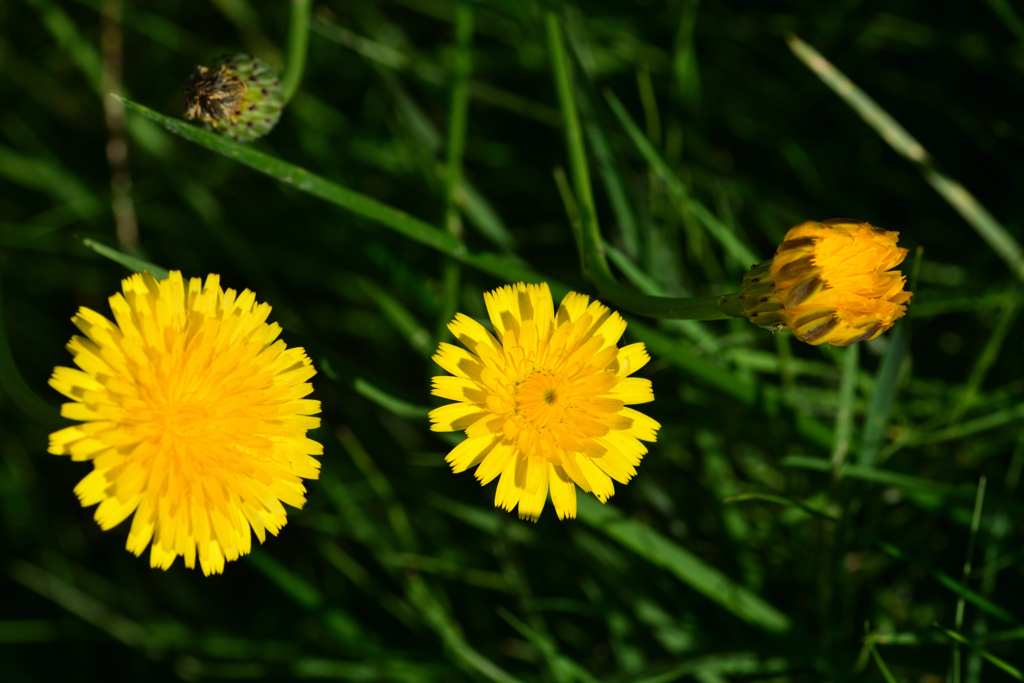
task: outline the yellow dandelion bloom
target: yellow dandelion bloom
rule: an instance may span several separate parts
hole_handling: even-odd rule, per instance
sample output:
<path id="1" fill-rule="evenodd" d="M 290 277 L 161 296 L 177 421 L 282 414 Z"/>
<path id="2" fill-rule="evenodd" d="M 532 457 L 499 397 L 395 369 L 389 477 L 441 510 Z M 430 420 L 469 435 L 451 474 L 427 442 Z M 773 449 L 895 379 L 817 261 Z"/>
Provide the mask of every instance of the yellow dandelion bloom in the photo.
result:
<path id="1" fill-rule="evenodd" d="M 455 473 L 476 467 L 475 475 L 483 486 L 500 476 L 494 505 L 510 511 L 518 506 L 519 517 L 536 521 L 544 508 L 549 493 L 559 519 L 576 517 L 576 486 L 595 495 L 603 504 L 614 492 L 613 480 L 625 484 L 630 480 L 647 449 L 641 441 L 655 442 L 659 422 L 627 406 L 655 400 L 650 379 L 630 377 L 650 360 L 642 343 L 616 347 L 627 325 L 617 313 L 579 293 L 568 293 L 555 313 L 549 286 L 518 283 L 483 295 L 494 335 L 470 317 L 458 313 L 448 329 L 468 350 L 442 342 L 432 359 L 452 376 L 433 377 L 433 394 L 456 402 L 431 411 L 432 431 L 465 431 L 467 437 L 445 457 Z"/>
<path id="2" fill-rule="evenodd" d="M 302 348 L 288 349 L 278 338 L 281 326 L 266 323 L 271 306 L 257 303 L 252 291 L 222 290 L 218 275 L 191 279 L 186 287 L 179 271 L 160 282 L 147 272 L 129 277 L 109 300 L 115 323 L 83 306 L 72 320 L 85 336 L 74 336 L 68 346 L 78 368 L 56 367 L 49 384 L 73 401 L 62 405 L 62 416 L 82 423 L 51 434 L 49 452 L 93 463 L 93 470 L 74 489 L 83 507 L 99 504 L 94 517 L 105 531 L 134 514 L 126 549 L 139 556 L 151 542 L 150 565 L 167 570 L 179 555 L 193 569 L 197 555 L 204 574 L 221 573 L 225 563 L 251 551 L 251 527 L 262 544 L 266 530 L 275 535 L 286 523 L 285 503 L 300 509 L 305 501 L 303 479 L 317 479 L 322 445 L 305 437 L 307 430 L 319 427 L 320 402 L 308 399 L 315 370 Z"/>
<path id="3" fill-rule="evenodd" d="M 814 345 L 825 343 L 843 346 L 875 338 L 892 327 L 905 312 L 911 293 L 904 290 L 905 278 L 900 271 L 891 270 L 904 260 L 908 250 L 896 246 L 899 233 L 885 230 L 867 223 L 842 219 L 831 219 L 821 222 L 807 221 L 790 228 L 772 260 L 754 267 L 745 277 L 740 299 L 748 318 L 762 326 L 785 325 L 801 340 Z"/>

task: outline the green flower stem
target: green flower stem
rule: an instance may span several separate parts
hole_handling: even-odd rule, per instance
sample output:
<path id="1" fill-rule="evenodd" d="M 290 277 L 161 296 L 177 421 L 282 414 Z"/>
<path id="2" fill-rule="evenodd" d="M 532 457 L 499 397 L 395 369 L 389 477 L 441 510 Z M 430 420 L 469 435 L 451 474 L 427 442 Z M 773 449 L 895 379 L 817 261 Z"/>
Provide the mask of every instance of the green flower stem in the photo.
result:
<path id="1" fill-rule="evenodd" d="M 307 56 L 311 8 L 312 0 L 291 0 L 290 22 L 285 66 L 286 70 L 282 78 L 282 91 L 285 102 L 290 101 L 300 85 L 302 79 Z"/>
<path id="2" fill-rule="evenodd" d="M 743 317 L 742 309 L 740 305 L 738 292 L 718 296 L 677 298 L 648 296 L 622 286 L 613 281 L 615 292 L 608 288 L 597 286 L 600 294 L 618 307 L 636 314 L 657 318 L 701 321 Z"/>
<path id="3" fill-rule="evenodd" d="M 743 316 L 737 293 L 727 295 L 697 298 L 677 298 L 649 296 L 628 288 L 618 282 L 612 272 L 605 255 L 597 217 L 585 148 L 571 80 L 571 71 L 560 24 L 555 12 L 547 11 L 545 20 L 556 85 L 565 130 L 571 176 L 576 193 L 576 209 L 579 219 L 579 229 L 576 233 L 584 272 L 597 289 L 600 295 L 616 307 L 633 313 L 652 317 L 691 320 L 712 320 Z"/>

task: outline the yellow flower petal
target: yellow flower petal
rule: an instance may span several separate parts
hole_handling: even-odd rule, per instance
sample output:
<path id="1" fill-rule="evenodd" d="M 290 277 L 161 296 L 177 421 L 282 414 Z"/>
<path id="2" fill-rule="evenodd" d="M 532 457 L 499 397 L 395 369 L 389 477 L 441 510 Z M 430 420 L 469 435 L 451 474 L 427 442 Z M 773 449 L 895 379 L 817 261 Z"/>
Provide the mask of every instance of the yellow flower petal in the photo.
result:
<path id="1" fill-rule="evenodd" d="M 519 518 L 537 521 L 545 505 L 548 495 L 548 485 L 549 463 L 540 459 L 530 459 L 527 477 L 527 485 L 520 498 L 518 509 Z"/>
<path id="2" fill-rule="evenodd" d="M 572 480 L 562 467 L 550 463 L 549 482 L 550 496 L 557 515 L 559 519 L 575 519 L 577 510 L 576 499 L 576 487 Z"/>
<path id="3" fill-rule="evenodd" d="M 475 471 L 475 475 L 480 481 L 483 486 L 489 483 L 502 472 L 518 451 L 510 441 L 504 440 L 500 440 L 486 455 Z"/>
<path id="4" fill-rule="evenodd" d="M 475 404 L 463 403 L 452 403 L 432 410 L 428 415 L 432 423 L 431 430 L 436 431 L 456 431 L 465 429 L 488 414 Z"/>
<path id="5" fill-rule="evenodd" d="M 650 402 L 654 397 L 650 380 L 628 377 L 650 361 L 643 344 L 616 347 L 627 325 L 621 316 L 583 294 L 569 293 L 555 312 L 548 286 L 518 283 L 486 293 L 484 298 L 494 335 L 478 322 L 459 313 L 448 328 L 468 350 L 442 343 L 433 359 L 453 376 L 434 377 L 432 393 L 455 402 L 430 411 L 433 431 L 464 430 L 468 438 L 453 449 L 446 459 L 456 473 L 476 466 L 476 477 L 485 485 L 499 477 L 494 505 L 510 511 L 518 507 L 520 518 L 537 520 L 550 494 L 559 519 L 576 517 L 576 486 L 593 493 L 604 503 L 614 492 L 613 480 L 628 483 L 647 450 L 638 439 L 655 441 L 659 423 L 626 405 Z"/>
<path id="6" fill-rule="evenodd" d="M 500 441 L 500 436 L 487 435 L 479 438 L 468 438 L 456 446 L 446 457 L 446 461 L 451 465 L 454 472 L 461 472 L 480 463 Z"/>
<path id="7" fill-rule="evenodd" d="M 62 415 L 85 423 L 52 433 L 48 452 L 93 461 L 93 470 L 74 489 L 83 506 L 99 504 L 94 517 L 103 529 L 110 529 L 135 514 L 125 547 L 137 556 L 150 546 L 150 565 L 167 570 L 180 555 L 188 567 L 194 567 L 197 554 L 205 574 L 222 572 L 225 563 L 251 551 L 250 527 L 262 543 L 267 529 L 275 534 L 287 521 L 281 501 L 298 508 L 306 502 L 302 478 L 317 478 L 322 446 L 304 436 L 319 425 L 319 401 L 307 399 L 315 371 L 302 349 L 289 349 L 277 339 L 281 327 L 265 323 L 271 310 L 249 291 L 222 290 L 218 275 L 186 282 L 176 270 L 161 282 L 145 272 L 123 280 L 122 291 L 109 298 L 114 323 L 91 309 L 80 309 L 72 320 L 84 336 L 74 336 L 68 345 L 78 369 L 56 367 L 49 384 L 73 401 L 62 406 Z"/>

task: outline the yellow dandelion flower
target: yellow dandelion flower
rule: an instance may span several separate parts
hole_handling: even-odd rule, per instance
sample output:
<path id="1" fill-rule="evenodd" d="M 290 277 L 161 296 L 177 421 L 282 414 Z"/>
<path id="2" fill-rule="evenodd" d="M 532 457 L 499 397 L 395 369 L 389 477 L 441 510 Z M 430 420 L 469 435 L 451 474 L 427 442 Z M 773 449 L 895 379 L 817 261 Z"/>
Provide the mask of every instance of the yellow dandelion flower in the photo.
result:
<path id="1" fill-rule="evenodd" d="M 257 303 L 252 291 L 222 290 L 217 274 L 184 283 L 179 271 L 160 282 L 147 272 L 129 277 L 109 300 L 115 323 L 83 306 L 72 320 L 85 336 L 73 336 L 68 346 L 78 368 L 56 367 L 49 384 L 73 401 L 62 405 L 62 416 L 82 423 L 51 434 L 49 452 L 93 463 L 93 470 L 74 489 L 83 507 L 99 504 L 94 517 L 105 531 L 134 514 L 126 549 L 139 556 L 151 542 L 150 565 L 167 570 L 179 555 L 193 569 L 197 555 L 204 574 L 221 573 L 225 563 L 251 551 L 250 526 L 262 544 L 266 530 L 275 535 L 286 522 L 285 503 L 300 509 L 305 501 L 303 479 L 317 479 L 322 445 L 305 437 L 307 430 L 319 427 L 320 402 L 308 399 L 315 370 L 302 348 L 288 349 L 278 338 L 280 325 L 266 323 L 271 306 Z"/>
<path id="2" fill-rule="evenodd" d="M 620 315 L 574 291 L 563 299 L 556 314 L 549 286 L 518 283 L 485 293 L 484 298 L 494 335 L 470 317 L 458 313 L 448 329 L 468 350 L 442 342 L 432 359 L 452 376 L 433 377 L 433 395 L 457 401 L 431 411 L 432 431 L 465 431 L 468 436 L 445 457 L 455 473 L 476 467 L 475 475 L 483 486 L 500 476 L 494 505 L 510 511 L 518 506 L 519 517 L 536 521 L 544 508 L 549 493 L 559 519 L 576 517 L 576 486 L 595 495 L 603 504 L 614 492 L 613 480 L 625 484 L 630 480 L 647 449 L 641 441 L 655 442 L 659 422 L 627 406 L 655 400 L 650 379 L 630 377 L 650 360 L 642 343 L 616 347 L 627 325 Z"/>
<path id="3" fill-rule="evenodd" d="M 906 304 L 912 294 L 904 290 L 905 278 L 900 271 L 891 270 L 904 260 L 908 250 L 896 246 L 899 233 L 878 228 L 868 223 L 842 219 L 832 219 L 821 222 L 807 221 L 790 228 L 773 259 L 756 266 L 745 277 L 740 299 L 747 317 L 757 324 L 768 327 L 784 324 L 801 340 L 814 345 L 825 343 L 843 346 L 875 338 L 893 326 L 906 312 Z"/>

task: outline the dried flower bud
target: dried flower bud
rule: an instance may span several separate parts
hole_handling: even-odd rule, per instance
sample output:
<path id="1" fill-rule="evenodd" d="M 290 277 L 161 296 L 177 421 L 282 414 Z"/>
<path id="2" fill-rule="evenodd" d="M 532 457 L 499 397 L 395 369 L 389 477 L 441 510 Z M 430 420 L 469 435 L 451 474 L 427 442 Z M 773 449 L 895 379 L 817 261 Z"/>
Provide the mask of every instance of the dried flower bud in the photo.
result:
<path id="1" fill-rule="evenodd" d="M 898 271 L 889 270 L 904 260 L 908 250 L 896 246 L 899 233 L 884 230 L 866 223 L 848 219 L 832 219 L 821 222 L 807 221 L 790 228 L 773 258 L 752 268 L 745 277 L 740 292 L 740 302 L 747 317 L 756 324 L 774 329 L 787 327 L 801 340 L 814 345 L 825 343 L 842 346 L 875 338 L 892 327 L 896 320 L 904 315 L 911 293 L 904 291 L 905 277 Z"/>
<path id="2" fill-rule="evenodd" d="M 248 142 L 268 134 L 280 117 L 284 103 L 279 81 L 275 73 L 263 62 L 257 58 L 241 53 L 220 58 L 210 67 L 198 66 L 184 86 L 185 118 L 202 120 L 208 127 L 236 141 Z"/>

